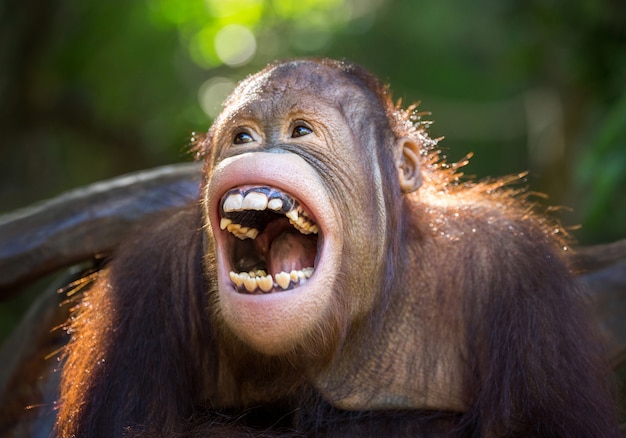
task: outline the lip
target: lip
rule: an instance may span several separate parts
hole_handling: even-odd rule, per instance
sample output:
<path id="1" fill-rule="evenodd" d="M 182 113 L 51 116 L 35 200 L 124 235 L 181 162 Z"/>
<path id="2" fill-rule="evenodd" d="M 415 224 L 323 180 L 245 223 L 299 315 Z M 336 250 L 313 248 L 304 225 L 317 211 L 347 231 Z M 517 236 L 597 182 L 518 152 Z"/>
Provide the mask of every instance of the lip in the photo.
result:
<path id="1" fill-rule="evenodd" d="M 276 352 L 282 349 L 280 345 L 292 342 L 284 332 L 287 326 L 298 337 L 314 322 L 329 302 L 339 263 L 342 244 L 338 215 L 316 171 L 298 155 L 290 153 L 247 152 L 221 161 L 214 170 L 205 193 L 207 212 L 216 243 L 219 299 L 218 304 L 226 322 L 244 340 L 267 352 Z M 291 290 L 264 294 L 243 294 L 238 292 L 229 278 L 230 260 L 227 250 L 227 239 L 232 237 L 228 232 L 219 228 L 221 198 L 229 189 L 249 185 L 268 185 L 285 192 L 302 202 L 320 227 L 320 240 L 314 275 L 305 283 Z M 292 330 L 297 325 L 300 330 Z"/>

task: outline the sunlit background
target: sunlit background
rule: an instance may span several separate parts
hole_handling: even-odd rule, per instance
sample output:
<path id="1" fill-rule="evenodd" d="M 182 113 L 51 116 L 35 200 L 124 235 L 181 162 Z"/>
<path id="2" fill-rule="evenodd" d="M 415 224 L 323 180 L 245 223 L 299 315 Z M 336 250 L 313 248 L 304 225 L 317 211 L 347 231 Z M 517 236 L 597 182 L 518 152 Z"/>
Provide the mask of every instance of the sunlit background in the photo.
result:
<path id="1" fill-rule="evenodd" d="M 360 63 L 391 84 L 395 96 L 407 103 L 421 101 L 420 109 L 432 112 L 432 136 L 446 136 L 441 145 L 450 162 L 475 152 L 466 173 L 480 178 L 529 171 L 529 189 L 549 194 L 548 204 L 569 207 L 560 214 L 566 226 L 583 226 L 573 234 L 581 243 L 600 243 L 626 237 L 626 2 L 619 0 L 475 0 L 471 2 L 399 0 L 4 0 L 0 5 L 0 212 L 5 212 L 85 184 L 135 170 L 189 160 L 186 151 L 192 131 L 206 131 L 224 99 L 236 82 L 275 59 L 304 56 L 344 57 Z"/>

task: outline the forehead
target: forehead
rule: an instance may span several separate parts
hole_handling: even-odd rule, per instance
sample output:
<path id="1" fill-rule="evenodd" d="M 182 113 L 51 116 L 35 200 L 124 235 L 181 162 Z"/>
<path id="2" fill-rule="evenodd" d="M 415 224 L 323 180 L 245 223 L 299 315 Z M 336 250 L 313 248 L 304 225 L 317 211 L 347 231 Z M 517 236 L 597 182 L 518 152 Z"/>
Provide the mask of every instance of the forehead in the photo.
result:
<path id="1" fill-rule="evenodd" d="M 308 110 L 315 112 L 319 109 L 330 106 L 341 111 L 350 106 L 365 107 L 371 107 L 375 98 L 372 93 L 343 71 L 324 65 L 309 61 L 298 61 L 271 67 L 246 79 L 238 86 L 225 103 L 224 116 L 229 117 L 239 114 L 275 114 L 289 111 Z"/>

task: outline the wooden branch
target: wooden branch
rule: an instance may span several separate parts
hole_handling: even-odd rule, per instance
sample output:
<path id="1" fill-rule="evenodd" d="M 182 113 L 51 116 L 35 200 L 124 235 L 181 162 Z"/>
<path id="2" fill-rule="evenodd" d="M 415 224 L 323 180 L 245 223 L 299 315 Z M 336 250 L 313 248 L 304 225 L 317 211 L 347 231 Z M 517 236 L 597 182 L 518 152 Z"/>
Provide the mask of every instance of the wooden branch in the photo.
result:
<path id="1" fill-rule="evenodd" d="M 615 264 L 620 261 L 626 261 L 626 238 L 616 242 L 576 248 L 575 257 L 575 265 L 578 270 L 585 272 L 599 270 Z"/>
<path id="2" fill-rule="evenodd" d="M 150 214 L 194 202 L 198 197 L 201 176 L 200 165 L 195 163 L 174 165 L 131 174 L 71 191 L 58 197 L 0 217 L 0 299 L 5 298 L 18 291 L 21 286 L 51 272 L 84 261 L 111 250 L 117 245 L 122 237 L 133 225 Z"/>

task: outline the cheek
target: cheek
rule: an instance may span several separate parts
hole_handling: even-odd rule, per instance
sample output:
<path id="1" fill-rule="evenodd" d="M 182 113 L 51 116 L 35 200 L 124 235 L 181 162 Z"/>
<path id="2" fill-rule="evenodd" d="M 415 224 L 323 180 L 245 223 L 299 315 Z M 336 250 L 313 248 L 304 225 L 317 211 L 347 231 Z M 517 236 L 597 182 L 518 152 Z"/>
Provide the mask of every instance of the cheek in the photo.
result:
<path id="1" fill-rule="evenodd" d="M 371 165 L 363 168 L 358 177 L 358 182 L 347 201 L 347 214 L 343 216 L 344 221 L 345 247 L 342 270 L 348 277 L 346 286 L 351 292 L 351 297 L 353 304 L 354 318 L 371 310 L 380 291 L 380 283 L 383 276 L 386 248 L 388 243 L 387 232 L 387 213 L 383 191 L 382 177 L 376 162 Z"/>

